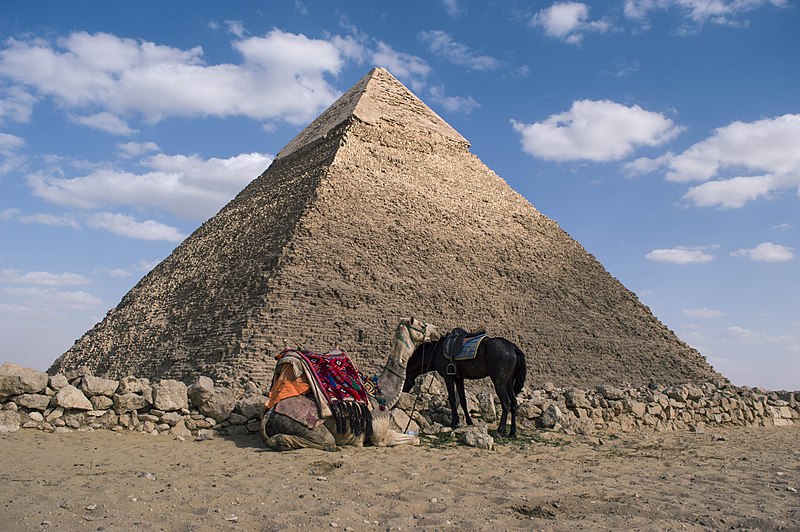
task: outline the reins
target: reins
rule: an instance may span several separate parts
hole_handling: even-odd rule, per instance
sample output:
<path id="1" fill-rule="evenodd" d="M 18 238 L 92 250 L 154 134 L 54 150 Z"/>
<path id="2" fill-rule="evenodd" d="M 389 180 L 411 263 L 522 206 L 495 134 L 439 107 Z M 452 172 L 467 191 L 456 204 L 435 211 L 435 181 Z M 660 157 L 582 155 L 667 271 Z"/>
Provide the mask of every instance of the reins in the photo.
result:
<path id="1" fill-rule="evenodd" d="M 409 415 L 409 420 L 404 430 L 404 433 L 408 434 L 408 430 L 413 419 L 412 418 L 416 407 L 420 397 L 422 393 L 420 389 L 420 393 L 415 396 L 415 400 L 412 406 L 411 412 Z M 422 359 L 421 370 L 424 370 L 425 366 L 425 360 L 424 347 L 421 355 Z M 430 381 L 427 390 L 423 393 L 427 394 L 432 386 L 433 380 L 435 379 L 435 375 Z M 425 373 L 421 371 L 420 375 L 423 375 Z M 436 356 L 435 349 L 433 356 Z"/>

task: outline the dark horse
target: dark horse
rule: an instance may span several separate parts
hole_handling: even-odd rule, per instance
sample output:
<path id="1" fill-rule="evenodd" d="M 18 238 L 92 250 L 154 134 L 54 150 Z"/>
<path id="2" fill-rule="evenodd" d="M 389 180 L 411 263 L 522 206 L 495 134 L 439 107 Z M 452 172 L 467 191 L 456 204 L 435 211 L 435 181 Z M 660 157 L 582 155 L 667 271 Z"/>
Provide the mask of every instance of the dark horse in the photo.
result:
<path id="1" fill-rule="evenodd" d="M 454 430 L 459 424 L 456 395 L 456 388 L 467 425 L 473 424 L 468 412 L 464 387 L 464 379 L 477 379 L 490 377 L 502 406 L 502 412 L 498 429 L 501 434 L 505 433 L 508 412 L 511 412 L 510 437 L 516 437 L 516 415 L 517 405 L 516 396 L 523 388 L 526 376 L 526 365 L 524 353 L 512 342 L 500 337 L 486 338 L 481 342 L 474 359 L 455 361 L 456 375 L 449 375 L 447 369 L 450 362 L 444 352 L 445 336 L 442 340 L 420 344 L 409 359 L 406 370 L 406 379 L 403 386 L 404 393 L 410 391 L 419 375 L 435 370 L 445 379 L 452 416 L 451 426 Z"/>

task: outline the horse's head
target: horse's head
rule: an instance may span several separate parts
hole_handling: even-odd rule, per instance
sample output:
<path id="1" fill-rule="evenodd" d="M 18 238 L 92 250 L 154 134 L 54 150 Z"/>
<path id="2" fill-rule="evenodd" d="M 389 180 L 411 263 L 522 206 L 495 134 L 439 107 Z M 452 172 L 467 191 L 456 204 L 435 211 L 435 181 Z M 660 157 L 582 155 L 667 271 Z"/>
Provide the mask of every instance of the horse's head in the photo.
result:
<path id="1" fill-rule="evenodd" d="M 424 342 L 417 345 L 406 366 L 406 375 L 402 390 L 403 392 L 408 393 L 413 386 L 417 377 L 422 374 L 433 370 L 434 352 L 434 346 L 435 342 Z"/>

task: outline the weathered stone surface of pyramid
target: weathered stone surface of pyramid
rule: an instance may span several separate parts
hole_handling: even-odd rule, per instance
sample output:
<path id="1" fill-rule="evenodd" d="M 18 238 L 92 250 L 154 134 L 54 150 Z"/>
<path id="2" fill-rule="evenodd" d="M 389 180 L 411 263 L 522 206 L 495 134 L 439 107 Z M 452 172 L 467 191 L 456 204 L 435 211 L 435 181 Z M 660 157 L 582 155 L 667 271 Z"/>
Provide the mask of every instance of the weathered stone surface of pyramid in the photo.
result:
<path id="1" fill-rule="evenodd" d="M 364 373 L 377 373 L 388 356 L 392 332 L 399 319 L 414 315 L 445 328 L 484 324 L 492 334 L 511 338 L 528 355 L 529 383 L 587 386 L 627 382 L 631 384 L 696 382 L 721 378 L 699 353 L 681 341 L 574 239 L 536 209 L 470 152 L 467 141 L 384 69 L 374 69 L 280 151 L 272 165 L 137 284 L 108 315 L 52 364 L 51 372 L 87 365 L 98 374 L 190 379 L 199 374 L 268 384 L 274 364 L 273 357 L 287 342 L 323 352 L 337 345 L 352 354 Z"/>

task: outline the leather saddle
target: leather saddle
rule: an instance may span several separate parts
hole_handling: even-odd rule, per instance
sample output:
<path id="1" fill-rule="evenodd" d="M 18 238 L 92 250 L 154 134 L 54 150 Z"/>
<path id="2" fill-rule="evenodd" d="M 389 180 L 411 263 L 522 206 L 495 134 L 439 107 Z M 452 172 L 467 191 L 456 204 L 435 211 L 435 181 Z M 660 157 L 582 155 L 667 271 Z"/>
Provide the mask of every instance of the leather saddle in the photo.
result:
<path id="1" fill-rule="evenodd" d="M 468 332 L 462 328 L 455 328 L 444 338 L 442 347 L 445 358 L 449 361 L 446 371 L 446 375 L 453 376 L 457 375 L 455 363 L 456 357 L 462 350 L 465 343 L 471 339 L 485 334 L 485 330 L 481 329 L 476 331 Z"/>

